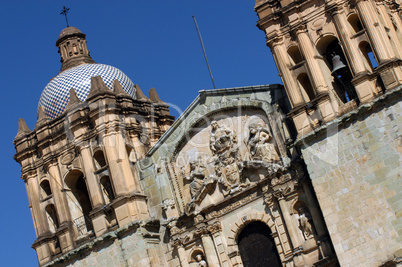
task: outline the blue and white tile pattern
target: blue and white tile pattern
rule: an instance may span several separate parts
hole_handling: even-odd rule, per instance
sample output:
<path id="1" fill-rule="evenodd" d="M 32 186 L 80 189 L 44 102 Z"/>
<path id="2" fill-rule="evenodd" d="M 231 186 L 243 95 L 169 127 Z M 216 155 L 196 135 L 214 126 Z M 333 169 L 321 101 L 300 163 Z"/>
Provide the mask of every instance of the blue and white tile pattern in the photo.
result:
<path id="1" fill-rule="evenodd" d="M 80 100 L 83 101 L 87 98 L 90 90 L 91 77 L 101 76 L 107 87 L 113 90 L 113 82 L 116 78 L 120 82 L 124 90 L 131 96 L 135 97 L 135 90 L 133 82 L 120 70 L 112 66 L 101 64 L 85 64 L 67 70 L 54 77 L 46 86 L 43 91 L 39 101 L 38 108 L 42 105 L 48 118 L 53 119 L 62 114 L 69 100 L 69 92 L 71 88 L 74 88 Z"/>

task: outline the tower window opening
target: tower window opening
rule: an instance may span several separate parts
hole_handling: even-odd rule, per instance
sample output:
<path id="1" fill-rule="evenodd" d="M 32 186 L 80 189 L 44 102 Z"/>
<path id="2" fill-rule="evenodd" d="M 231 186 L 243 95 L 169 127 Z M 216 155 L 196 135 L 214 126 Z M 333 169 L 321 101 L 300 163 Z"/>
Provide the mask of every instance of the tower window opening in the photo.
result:
<path id="1" fill-rule="evenodd" d="M 371 63 L 373 69 L 374 69 L 379 66 L 378 65 L 378 64 L 373 52 L 371 51 L 369 51 L 368 54 L 368 58 L 370 59 L 370 63 Z"/>
<path id="2" fill-rule="evenodd" d="M 135 163 L 137 160 L 136 154 L 134 150 L 131 146 L 126 146 L 126 149 L 129 161 L 132 163 Z"/>
<path id="3" fill-rule="evenodd" d="M 364 29 L 361 23 L 357 14 L 353 14 L 348 17 L 348 21 L 354 33 L 355 34 L 359 32 Z"/>
<path id="4" fill-rule="evenodd" d="M 341 47 L 336 39 L 329 44 L 326 49 L 325 56 L 328 65 L 331 66 L 331 72 L 334 79 L 333 86 L 340 100 L 344 103 L 346 103 L 354 99 L 358 102 L 358 98 L 356 92 L 352 83 L 353 76 L 349 68 L 348 63 Z"/>
<path id="5" fill-rule="evenodd" d="M 49 229 L 54 234 L 59 227 L 59 224 L 57 216 L 56 210 L 53 204 L 50 204 L 45 208 L 47 220 L 48 221 Z"/>
<path id="6" fill-rule="evenodd" d="M 70 190 L 67 193 L 67 198 L 69 202 L 69 207 L 73 222 L 77 230 L 78 236 L 83 236 L 93 229 L 92 223 L 89 215 L 92 210 L 91 202 L 89 196 L 85 180 L 83 174 L 79 171 L 74 170 L 69 173 L 64 181 Z"/>
<path id="7" fill-rule="evenodd" d="M 102 188 L 102 191 L 106 204 L 108 204 L 114 200 L 115 198 L 115 196 L 113 190 L 112 184 L 109 177 L 107 176 L 105 176 L 100 179 L 100 183 Z"/>
<path id="8" fill-rule="evenodd" d="M 45 181 L 42 181 L 40 185 L 41 191 L 41 193 L 42 199 L 46 198 L 52 195 L 52 193 L 50 185 L 48 180 L 43 180 Z"/>
<path id="9" fill-rule="evenodd" d="M 302 95 L 306 103 L 307 103 L 314 99 L 315 97 L 314 89 L 313 88 L 309 78 L 307 74 L 305 73 L 301 73 L 297 78 L 298 83 L 301 90 Z"/>
<path id="10" fill-rule="evenodd" d="M 287 52 L 288 52 L 289 58 L 291 62 L 293 65 L 297 65 L 299 63 L 303 61 L 303 58 L 298 47 L 297 46 L 293 46 L 289 48 Z"/>
<path id="11" fill-rule="evenodd" d="M 99 169 L 106 166 L 107 165 L 106 160 L 105 158 L 102 150 L 97 150 L 99 151 L 96 151 L 93 157 L 95 162 L 96 168 Z"/>
<path id="12" fill-rule="evenodd" d="M 362 53 L 368 67 L 371 71 L 374 71 L 375 68 L 378 67 L 378 63 L 373 52 L 369 43 L 365 42 L 361 42 L 359 45 L 360 50 Z"/>

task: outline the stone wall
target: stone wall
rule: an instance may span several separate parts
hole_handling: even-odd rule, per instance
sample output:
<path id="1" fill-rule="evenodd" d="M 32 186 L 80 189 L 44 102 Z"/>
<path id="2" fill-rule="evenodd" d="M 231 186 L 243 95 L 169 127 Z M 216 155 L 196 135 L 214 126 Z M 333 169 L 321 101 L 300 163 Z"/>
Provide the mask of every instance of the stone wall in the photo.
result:
<path id="1" fill-rule="evenodd" d="M 146 222 L 136 221 L 126 226 L 105 234 L 104 235 L 89 242 L 48 263 L 43 266 L 72 266 L 76 267 L 87 266 L 159 266 L 164 266 L 165 261 L 161 252 L 159 234 L 157 231 L 148 231 L 154 222 L 150 221 Z"/>
<path id="2" fill-rule="evenodd" d="M 402 129 L 402 104 L 399 100 L 402 90 L 398 89 L 379 98 L 375 102 L 361 106 L 354 111 L 298 141 L 320 205 L 341 266 L 377 266 L 389 260 L 400 256 L 402 248 L 402 219 L 401 215 L 402 199 L 402 184 L 400 179 L 402 171 Z"/>

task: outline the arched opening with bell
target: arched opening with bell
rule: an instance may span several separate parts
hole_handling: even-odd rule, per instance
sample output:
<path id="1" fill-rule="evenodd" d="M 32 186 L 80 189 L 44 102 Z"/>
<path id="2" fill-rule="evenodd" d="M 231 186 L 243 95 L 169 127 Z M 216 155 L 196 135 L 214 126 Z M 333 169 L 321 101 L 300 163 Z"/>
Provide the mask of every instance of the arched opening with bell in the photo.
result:
<path id="1" fill-rule="evenodd" d="M 339 99 L 344 103 L 346 103 L 352 100 L 359 101 L 354 87 L 352 83 L 353 75 L 348 64 L 348 62 L 339 43 L 338 39 L 332 36 L 331 40 L 321 40 L 319 44 L 317 45 L 320 51 L 324 58 L 333 78 L 333 87 Z"/>

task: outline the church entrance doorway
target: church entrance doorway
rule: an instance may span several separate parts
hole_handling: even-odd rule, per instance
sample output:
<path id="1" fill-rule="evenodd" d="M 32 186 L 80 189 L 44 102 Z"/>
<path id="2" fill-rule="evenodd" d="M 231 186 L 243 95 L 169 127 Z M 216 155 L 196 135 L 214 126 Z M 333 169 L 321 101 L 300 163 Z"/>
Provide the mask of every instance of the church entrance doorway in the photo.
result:
<path id="1" fill-rule="evenodd" d="M 257 221 L 256 222 L 252 222 L 246 226 L 244 228 L 241 232 L 238 237 L 238 245 L 240 253 L 241 258 L 243 262 L 244 267 L 256 267 L 254 266 L 263 267 L 281 267 L 282 265 L 273 239 L 271 236 L 271 231 L 267 225 L 261 222 Z"/>

